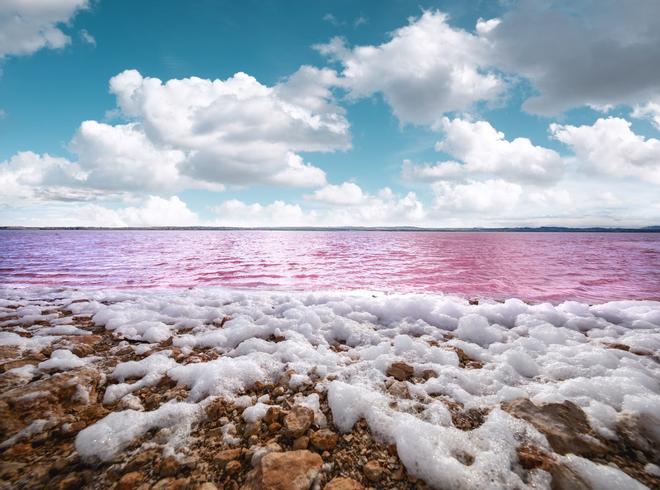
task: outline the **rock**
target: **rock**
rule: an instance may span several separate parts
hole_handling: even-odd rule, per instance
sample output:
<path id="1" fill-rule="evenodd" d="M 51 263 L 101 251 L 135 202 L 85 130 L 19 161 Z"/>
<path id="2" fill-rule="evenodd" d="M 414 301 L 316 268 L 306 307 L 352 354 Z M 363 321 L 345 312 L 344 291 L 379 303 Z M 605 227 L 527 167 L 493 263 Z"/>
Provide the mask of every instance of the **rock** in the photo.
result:
<path id="1" fill-rule="evenodd" d="M 393 377 L 399 381 L 406 381 L 413 377 L 414 371 L 413 367 L 403 362 L 393 362 L 387 370 L 386 375 Z"/>
<path id="2" fill-rule="evenodd" d="M 196 490 L 218 490 L 216 485 L 214 483 L 210 482 L 205 482 L 198 486 Z"/>
<path id="3" fill-rule="evenodd" d="M 365 488 L 358 482 L 350 478 L 342 477 L 336 477 L 324 486 L 324 490 L 362 490 Z"/>
<path id="4" fill-rule="evenodd" d="M 274 422 L 269 425 L 268 426 L 268 432 L 274 433 L 272 432 L 277 432 L 282 428 L 281 424 L 277 422 Z"/>
<path id="5" fill-rule="evenodd" d="M 136 488 L 144 478 L 144 473 L 137 471 L 132 471 L 134 472 L 127 473 L 123 475 L 117 484 L 117 490 L 131 490 Z"/>
<path id="6" fill-rule="evenodd" d="M 285 414 L 285 411 L 281 407 L 277 406 L 271 406 L 267 411 L 262 420 L 268 425 L 281 421 Z"/>
<path id="7" fill-rule="evenodd" d="M 363 471 L 366 477 L 371 481 L 376 482 L 380 480 L 383 476 L 385 471 L 383 467 L 376 461 L 373 460 L 366 463 L 363 468 Z"/>
<path id="8" fill-rule="evenodd" d="M 261 459 L 259 466 L 250 472 L 242 489 L 247 490 L 307 490 L 311 487 L 323 464 L 323 460 L 319 455 L 307 450 L 301 450 L 281 453 L 275 452 L 268 454 Z"/>
<path id="9" fill-rule="evenodd" d="M 180 478 L 171 482 L 168 487 L 168 490 L 187 490 L 190 486 L 190 479 L 188 478 Z"/>
<path id="10" fill-rule="evenodd" d="M 215 454 L 213 458 L 214 463 L 218 464 L 219 466 L 224 467 L 230 462 L 236 460 L 240 458 L 242 453 L 241 447 L 236 449 L 229 449 L 221 451 Z"/>
<path id="11" fill-rule="evenodd" d="M 552 479 L 551 486 L 552 490 L 590 490 L 593 488 L 571 469 L 562 465 L 555 465 L 551 468 L 550 472 Z"/>
<path id="12" fill-rule="evenodd" d="M 296 450 L 307 449 L 307 448 L 309 444 L 309 437 L 305 436 L 301 436 L 293 441 L 293 449 Z"/>
<path id="13" fill-rule="evenodd" d="M 243 433 L 245 437 L 249 437 L 253 435 L 257 435 L 259 433 L 260 429 L 260 423 L 256 422 L 254 423 L 250 423 L 246 424 L 245 428 Z"/>
<path id="14" fill-rule="evenodd" d="M 537 430 L 545 435 L 554 451 L 562 455 L 570 453 L 585 456 L 595 456 L 607 453 L 607 448 L 594 437 L 586 416 L 580 407 L 569 401 L 540 405 L 536 405 L 527 399 L 518 399 L 503 405 L 503 409 L 512 415 L 525 420 L 534 426 Z"/>
<path id="15" fill-rule="evenodd" d="M 22 462 L 14 461 L 0 461 L 0 479 L 8 481 L 16 476 L 21 470 L 27 466 L 27 464 Z"/>
<path id="16" fill-rule="evenodd" d="M 309 408 L 300 406 L 296 406 L 284 417 L 284 425 L 287 435 L 293 438 L 297 438 L 304 435 L 309 429 L 314 420 L 314 412 Z"/>
<path id="17" fill-rule="evenodd" d="M 320 429 L 320 430 L 313 432 L 310 438 L 310 442 L 317 448 L 321 450 L 328 450 L 333 448 L 337 445 L 339 436 L 331 430 L 327 429 Z"/>
<path id="18" fill-rule="evenodd" d="M 232 460 L 226 464 L 225 469 L 228 475 L 229 474 L 233 474 L 237 473 L 241 470 L 242 466 L 240 462 L 236 460 Z"/>
<path id="19" fill-rule="evenodd" d="M 546 471 L 554 464 L 554 461 L 550 455 L 542 451 L 538 448 L 529 444 L 524 444 L 517 448 L 518 460 L 523 469 L 530 470 L 540 468 Z"/>
<path id="20" fill-rule="evenodd" d="M 57 486 L 58 490 L 72 490 L 80 488 L 83 484 L 83 480 L 80 474 L 75 473 L 71 473 L 61 480 Z"/>
<path id="21" fill-rule="evenodd" d="M 176 458 L 173 456 L 169 456 L 162 461 L 159 468 L 159 475 L 162 477 L 167 477 L 176 475 L 179 471 L 180 465 Z"/>

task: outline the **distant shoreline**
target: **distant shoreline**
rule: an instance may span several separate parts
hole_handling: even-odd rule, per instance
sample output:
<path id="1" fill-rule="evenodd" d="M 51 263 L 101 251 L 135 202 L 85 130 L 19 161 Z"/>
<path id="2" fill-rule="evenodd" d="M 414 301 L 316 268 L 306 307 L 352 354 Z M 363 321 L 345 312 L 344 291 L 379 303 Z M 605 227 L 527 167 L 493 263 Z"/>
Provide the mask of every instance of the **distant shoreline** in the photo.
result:
<path id="1" fill-rule="evenodd" d="M 581 228 L 565 227 L 511 227 L 489 228 L 434 228 L 412 227 L 206 227 L 202 226 L 184 227 L 167 226 L 159 227 L 33 227 L 11 226 L 0 226 L 0 231 L 358 231 L 425 232 L 534 232 L 538 233 L 565 232 L 590 233 L 660 233 L 660 226 L 651 226 L 639 228 L 631 228 L 585 227 Z"/>

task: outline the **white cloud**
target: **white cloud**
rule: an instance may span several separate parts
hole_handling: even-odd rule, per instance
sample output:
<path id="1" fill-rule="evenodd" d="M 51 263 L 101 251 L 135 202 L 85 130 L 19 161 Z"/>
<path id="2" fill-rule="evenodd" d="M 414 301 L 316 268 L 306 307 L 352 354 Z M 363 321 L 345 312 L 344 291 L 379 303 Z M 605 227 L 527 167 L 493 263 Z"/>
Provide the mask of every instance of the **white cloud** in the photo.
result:
<path id="1" fill-rule="evenodd" d="M 403 176 L 410 180 L 430 180 L 457 179 L 479 175 L 503 179 L 514 182 L 524 182 L 536 184 L 547 184 L 558 180 L 562 175 L 564 164 L 559 154 L 554 151 L 534 144 L 528 138 L 516 138 L 510 141 L 506 139 L 504 134 L 498 131 L 487 121 L 472 122 L 461 119 L 453 119 L 443 118 L 440 125 L 445 134 L 444 138 L 436 144 L 436 150 L 445 152 L 458 160 L 440 162 L 434 165 L 415 165 L 408 161 L 404 161 Z"/>
<path id="2" fill-rule="evenodd" d="M 3 225 L 44 227 L 49 226 L 71 227 L 76 226 L 99 227 L 139 227 L 162 226 L 194 226 L 200 224 L 199 217 L 187 207 L 186 203 L 176 196 L 165 198 L 154 196 L 148 196 L 136 206 L 113 208 L 92 204 L 54 202 L 43 204 L 37 207 L 23 206 L 16 208 L 0 209 L 0 214 Z"/>
<path id="3" fill-rule="evenodd" d="M 72 183 L 84 181 L 86 174 L 80 167 L 63 158 L 54 157 L 47 154 L 41 155 L 29 151 L 17 153 L 8 160 L 0 163 L 0 187 L 2 191 L 0 203 L 15 203 L 17 199 L 31 200 L 36 198 L 48 188 L 48 197 L 52 199 L 67 198 L 68 191 L 66 188 L 71 187 Z"/>
<path id="4" fill-rule="evenodd" d="M 299 187 L 321 187 L 327 182 L 324 170 L 305 162 L 297 152 L 333 151 L 350 147 L 349 126 L 341 109 L 333 103 L 330 88 L 337 80 L 334 71 L 303 67 L 275 87 L 264 86 L 248 75 L 240 73 L 225 81 L 194 78 L 164 82 L 153 78 L 145 78 L 134 70 L 125 71 L 111 79 L 110 86 L 124 115 L 131 119 L 130 123 L 111 125 L 91 120 L 82 122 L 67 148 L 76 155 L 75 161 L 27 152 L 16 155 L 0 167 L 0 178 L 5 184 L 5 195 L 33 199 L 99 199 L 126 192 L 168 194 L 187 189 L 203 188 L 218 191 L 224 189 L 224 183 L 241 185 L 266 184 Z"/>
<path id="5" fill-rule="evenodd" d="M 134 123 L 114 126 L 89 120 L 82 123 L 70 143 L 70 149 L 78 155 L 80 167 L 87 172 L 85 184 L 90 187 L 99 189 L 166 192 L 182 186 L 182 178 L 177 167 L 184 161 L 186 154 L 180 150 L 170 149 L 155 146 L 146 136 L 139 125 Z"/>
<path id="6" fill-rule="evenodd" d="M 342 39 L 336 38 L 327 44 L 315 46 L 321 53 L 340 62 L 343 67 L 341 82 L 353 98 L 368 97 L 380 91 L 400 121 L 421 124 L 432 124 L 438 121 L 445 112 L 467 110 L 480 101 L 493 101 L 503 93 L 504 83 L 497 75 L 486 70 L 490 66 L 488 42 L 481 36 L 490 24 L 480 21 L 480 31 L 476 34 L 450 27 L 447 14 L 437 11 L 426 11 L 419 19 L 411 19 L 409 25 L 395 30 L 389 42 L 376 46 L 367 45 L 348 48 Z"/>
<path id="7" fill-rule="evenodd" d="M 289 204 L 282 201 L 277 201 L 264 205 L 257 203 L 248 204 L 238 200 L 228 200 L 216 206 L 212 209 L 216 216 L 212 223 L 216 226 L 257 227 L 300 226 L 314 226 L 317 222 L 317 217 L 314 212 L 306 213 L 298 204 Z"/>
<path id="8" fill-rule="evenodd" d="M 315 200 L 332 204 L 349 205 L 353 205 L 361 203 L 365 197 L 360 187 L 356 184 L 352 182 L 345 182 L 338 185 L 327 185 L 322 188 L 315 191 L 311 197 Z"/>
<path id="9" fill-rule="evenodd" d="M 186 152 L 188 157 L 180 169 L 192 178 L 213 182 L 236 184 L 265 183 L 306 187 L 324 185 L 326 175 L 319 169 L 303 162 L 297 152 L 323 152 L 348 149 L 350 145 L 349 125 L 342 109 L 333 103 L 330 88 L 337 82 L 334 71 L 304 66 L 283 82 L 272 87 L 264 86 L 246 73 L 238 73 L 225 81 L 190 78 L 163 82 L 154 78 L 145 78 L 136 70 L 128 70 L 114 77 L 110 83 L 111 91 L 117 96 L 118 104 L 124 115 L 140 122 L 149 138 L 157 145 L 166 145 Z"/>
<path id="10" fill-rule="evenodd" d="M 218 226 L 239 226 L 248 227 L 261 226 L 265 227 L 284 226 L 389 226 L 420 224 L 427 216 L 422 204 L 412 192 L 402 196 L 395 195 L 389 188 L 385 188 L 375 195 L 362 194 L 363 198 L 359 203 L 350 204 L 323 200 L 324 206 L 306 210 L 298 204 L 292 204 L 279 201 L 267 204 L 254 203 L 250 204 L 237 200 L 226 201 L 213 208 L 216 217 L 211 224 Z"/>
<path id="11" fill-rule="evenodd" d="M 529 112 L 546 115 L 555 115 L 573 107 L 585 106 L 602 107 L 621 104 L 643 104 L 660 93 L 660 33 L 657 20 L 660 16 L 660 3 L 656 0 L 632 0 L 628 1 L 610 0 L 579 0 L 568 2 L 561 0 L 521 0 L 502 16 L 499 23 L 486 31 L 481 30 L 482 36 L 493 44 L 492 62 L 501 69 L 521 75 L 530 80 L 538 94 L 528 99 L 522 107 Z"/>
<path id="12" fill-rule="evenodd" d="M 631 116 L 637 118 L 644 118 L 649 119 L 658 130 L 660 130 L 660 96 L 643 104 L 637 104 L 633 109 Z"/>
<path id="13" fill-rule="evenodd" d="M 660 183 L 660 140 L 653 138 L 648 138 L 635 134 L 631 129 L 631 123 L 621 118 L 611 117 L 606 119 L 600 118 L 592 125 L 583 125 L 578 127 L 570 125 L 551 124 L 550 129 L 553 137 L 565 144 L 574 152 L 577 162 L 588 170 L 594 170 L 604 174 L 623 177 L 634 177 L 656 184 Z"/>
<path id="14" fill-rule="evenodd" d="M 106 199 L 127 193 L 155 192 L 159 194 L 194 188 L 223 189 L 221 185 L 197 181 L 180 173 L 179 168 L 186 156 L 182 151 L 155 146 L 146 136 L 139 125 L 134 123 L 113 126 L 93 121 L 83 121 L 69 145 L 70 150 L 78 156 L 76 162 L 46 154 L 41 155 L 31 152 L 19 152 L 5 162 L 0 162 L 0 182 L 5 200 L 10 201 L 16 198 L 32 200 L 95 200 Z"/>
<path id="15" fill-rule="evenodd" d="M 71 20 L 77 11 L 88 7 L 89 0 L 1 0 L 0 5 L 0 59 L 9 55 L 27 55 L 43 48 L 59 49 L 67 45 L 70 41 L 69 36 L 62 31 L 61 26 Z"/>
<path id="16" fill-rule="evenodd" d="M 95 38 L 85 29 L 81 29 L 80 32 L 80 37 L 83 42 L 92 46 L 96 46 L 97 43 Z"/>
<path id="17" fill-rule="evenodd" d="M 512 183 L 499 179 L 493 179 L 484 181 L 476 181 L 465 183 L 452 183 L 444 181 L 437 182 L 432 185 L 435 195 L 436 207 L 455 211 L 477 211 L 482 212 L 486 211 L 499 213 L 513 209 L 518 202 L 522 193 L 522 187 L 518 184 Z"/>

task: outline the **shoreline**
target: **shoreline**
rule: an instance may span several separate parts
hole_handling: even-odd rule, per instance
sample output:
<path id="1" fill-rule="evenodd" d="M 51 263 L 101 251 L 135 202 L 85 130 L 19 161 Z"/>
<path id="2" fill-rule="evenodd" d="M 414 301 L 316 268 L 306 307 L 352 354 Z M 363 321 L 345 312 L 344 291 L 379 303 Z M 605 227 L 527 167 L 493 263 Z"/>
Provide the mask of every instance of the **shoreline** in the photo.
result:
<path id="1" fill-rule="evenodd" d="M 311 293 L 247 293 L 221 289 L 141 292 L 36 288 L 5 289 L 0 300 L 0 412 L 2 416 L 0 454 L 2 480 L 11 486 L 52 486 L 56 488 L 266 488 L 266 482 L 297 480 L 303 488 L 476 488 L 480 487 L 597 488 L 606 482 L 627 489 L 660 486 L 657 402 L 660 398 L 660 302 L 628 301 L 590 306 L 578 303 L 529 305 L 518 300 L 474 304 L 454 296 Z"/>

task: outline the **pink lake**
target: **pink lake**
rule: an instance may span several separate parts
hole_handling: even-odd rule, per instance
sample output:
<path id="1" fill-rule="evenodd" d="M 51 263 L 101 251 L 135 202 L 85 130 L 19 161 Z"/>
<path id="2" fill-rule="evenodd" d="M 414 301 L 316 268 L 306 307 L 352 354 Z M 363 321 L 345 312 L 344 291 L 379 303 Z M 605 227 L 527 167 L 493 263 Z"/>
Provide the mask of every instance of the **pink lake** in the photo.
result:
<path id="1" fill-rule="evenodd" d="M 548 301 L 579 300 L 593 303 L 619 299 L 660 299 L 660 234 L 645 233 L 413 232 L 375 231 L 174 231 L 74 230 L 60 231 L 0 230 L 0 283 L 7 285 L 32 285 L 127 288 L 218 286 L 230 288 L 297 291 L 363 289 L 391 292 L 428 292 L 500 299 L 516 297 L 529 301 Z"/>

